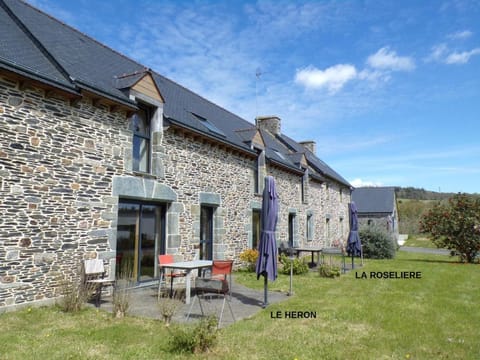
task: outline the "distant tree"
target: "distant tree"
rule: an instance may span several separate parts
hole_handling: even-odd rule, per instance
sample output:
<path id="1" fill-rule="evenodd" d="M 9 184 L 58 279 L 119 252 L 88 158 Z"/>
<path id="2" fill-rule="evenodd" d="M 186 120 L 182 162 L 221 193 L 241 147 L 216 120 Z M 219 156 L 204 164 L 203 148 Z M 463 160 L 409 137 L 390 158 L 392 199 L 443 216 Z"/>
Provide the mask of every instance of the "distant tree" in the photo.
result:
<path id="1" fill-rule="evenodd" d="M 480 199 L 477 197 L 469 196 L 465 194 L 458 194 L 449 199 L 448 204 L 438 203 L 429 212 L 422 217 L 420 224 L 420 230 L 424 233 L 430 234 L 433 242 L 439 247 L 444 247 L 456 252 L 460 257 L 461 262 L 474 262 L 475 258 L 480 251 Z"/>
<path id="2" fill-rule="evenodd" d="M 419 228 L 419 222 L 423 215 L 425 214 L 433 207 L 434 203 L 433 201 L 417 200 L 397 200 L 397 207 L 399 215 L 399 227 L 400 233 L 407 234 L 415 235 L 420 233 Z"/>

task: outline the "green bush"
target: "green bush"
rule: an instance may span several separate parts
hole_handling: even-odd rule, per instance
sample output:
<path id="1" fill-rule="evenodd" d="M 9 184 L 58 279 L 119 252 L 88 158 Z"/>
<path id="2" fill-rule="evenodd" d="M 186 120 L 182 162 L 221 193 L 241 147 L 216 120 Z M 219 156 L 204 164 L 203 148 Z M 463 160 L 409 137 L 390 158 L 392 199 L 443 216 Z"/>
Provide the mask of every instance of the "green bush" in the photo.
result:
<path id="1" fill-rule="evenodd" d="M 293 275 L 299 275 L 307 273 L 309 269 L 308 265 L 303 258 L 296 258 L 296 256 L 293 260 Z M 281 270 L 280 271 L 284 274 L 285 274 L 289 275 L 290 273 L 291 259 L 284 254 L 280 254 L 280 262 L 283 266 Z"/>
<path id="2" fill-rule="evenodd" d="M 466 194 L 458 194 L 449 199 L 448 204 L 436 204 L 428 213 L 423 216 L 420 225 L 422 232 L 429 234 L 434 243 L 439 247 L 444 247 L 459 255 L 461 261 L 471 263 L 475 262 L 478 254 L 480 253 L 480 198 L 470 196 Z"/>
<path id="3" fill-rule="evenodd" d="M 170 340 L 171 351 L 177 353 L 195 353 L 206 352 L 212 349 L 217 344 L 218 328 L 217 329 L 218 322 L 215 316 L 210 316 L 203 319 L 195 326 L 183 325 L 177 325 L 176 327 L 170 328 L 171 339 Z"/>
<path id="4" fill-rule="evenodd" d="M 395 242 L 393 236 L 386 233 L 386 232 L 374 227 L 369 226 L 364 228 L 360 229 L 359 235 L 362 243 L 363 254 L 365 258 L 376 259 L 391 259 L 395 257 L 396 247 Z"/>
<path id="5" fill-rule="evenodd" d="M 321 277 L 332 278 L 340 276 L 340 269 L 339 267 L 334 265 L 332 266 L 325 264 L 323 264 L 319 266 L 319 274 Z"/>

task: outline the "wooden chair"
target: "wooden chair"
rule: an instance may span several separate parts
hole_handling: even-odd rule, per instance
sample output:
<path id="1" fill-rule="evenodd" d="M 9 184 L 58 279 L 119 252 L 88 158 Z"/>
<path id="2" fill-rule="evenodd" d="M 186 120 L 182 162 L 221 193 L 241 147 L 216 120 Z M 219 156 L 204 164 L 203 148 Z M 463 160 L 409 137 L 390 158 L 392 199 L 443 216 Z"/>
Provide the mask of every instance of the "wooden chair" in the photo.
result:
<path id="1" fill-rule="evenodd" d="M 173 295 L 173 279 L 186 276 L 186 272 L 174 272 L 174 268 L 168 273 L 165 268 L 162 267 L 162 265 L 174 263 L 174 257 L 170 254 L 165 255 L 158 255 L 158 264 L 160 268 L 160 275 L 158 293 L 158 298 L 162 297 L 161 296 L 162 286 L 165 282 L 167 277 L 170 278 L 170 297 L 174 296 Z"/>
<path id="2" fill-rule="evenodd" d="M 101 294 L 104 287 L 114 286 L 114 279 L 109 277 L 105 277 L 106 273 L 104 265 L 103 260 L 99 259 L 88 259 L 84 261 L 84 268 L 85 284 L 88 290 L 92 285 L 95 295 L 95 303 L 96 307 L 100 307 L 101 301 Z"/>

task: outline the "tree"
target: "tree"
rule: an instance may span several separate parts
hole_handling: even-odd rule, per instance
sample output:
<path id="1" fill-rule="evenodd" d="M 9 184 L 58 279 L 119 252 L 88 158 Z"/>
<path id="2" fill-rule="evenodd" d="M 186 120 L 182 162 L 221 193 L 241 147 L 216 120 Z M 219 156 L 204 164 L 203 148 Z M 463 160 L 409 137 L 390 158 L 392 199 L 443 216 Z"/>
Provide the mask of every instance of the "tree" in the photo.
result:
<path id="1" fill-rule="evenodd" d="M 480 251 L 480 199 L 464 194 L 457 194 L 452 197 L 447 204 L 437 204 L 426 214 L 421 218 L 420 227 L 421 232 L 430 234 L 433 242 L 439 247 L 444 247 L 456 252 L 460 257 L 461 262 L 474 262 L 475 258 Z"/>

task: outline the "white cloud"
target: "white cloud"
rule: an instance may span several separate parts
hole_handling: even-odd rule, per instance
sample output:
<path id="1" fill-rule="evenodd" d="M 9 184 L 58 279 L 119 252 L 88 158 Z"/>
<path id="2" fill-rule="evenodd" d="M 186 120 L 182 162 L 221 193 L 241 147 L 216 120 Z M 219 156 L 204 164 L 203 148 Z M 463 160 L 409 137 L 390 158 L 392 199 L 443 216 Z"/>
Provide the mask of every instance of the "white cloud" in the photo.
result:
<path id="1" fill-rule="evenodd" d="M 398 56 L 394 50 L 390 50 L 389 47 L 383 47 L 374 54 L 369 56 L 367 60 L 368 65 L 375 69 L 387 70 L 398 71 L 410 71 L 415 68 L 415 64 L 413 59 L 409 57 Z"/>
<path id="2" fill-rule="evenodd" d="M 357 76 L 357 70 L 353 65 L 347 64 L 338 64 L 323 70 L 318 69 L 312 66 L 309 66 L 296 72 L 295 82 L 303 85 L 308 88 L 327 88 L 329 92 L 334 93 L 341 89 L 346 83 L 356 78 Z"/>
<path id="3" fill-rule="evenodd" d="M 460 52 L 454 52 L 447 56 L 445 60 L 446 65 L 447 64 L 464 64 L 468 62 L 472 56 L 479 55 L 480 53 L 480 48 L 476 48 L 469 51 Z"/>
<path id="4" fill-rule="evenodd" d="M 447 45 L 443 43 L 442 44 L 436 45 L 432 47 L 432 50 L 430 54 L 426 59 L 427 62 L 432 61 L 443 62 L 449 51 Z"/>
<path id="5" fill-rule="evenodd" d="M 462 31 L 458 31 L 454 33 L 448 35 L 447 37 L 454 40 L 459 40 L 468 38 L 472 36 L 473 34 L 473 32 L 469 30 L 466 30 Z"/>
<path id="6" fill-rule="evenodd" d="M 382 186 L 384 185 L 380 182 L 365 180 L 358 178 L 353 179 L 355 180 L 349 181 L 352 186 L 356 188 L 361 187 L 377 187 Z"/>
<path id="7" fill-rule="evenodd" d="M 480 54 L 480 48 L 475 48 L 469 51 L 465 51 L 461 52 L 453 51 L 444 43 L 433 46 L 430 55 L 424 60 L 427 62 L 433 61 L 442 63 L 447 64 L 465 64 L 469 62 L 471 57 L 475 56 Z"/>

